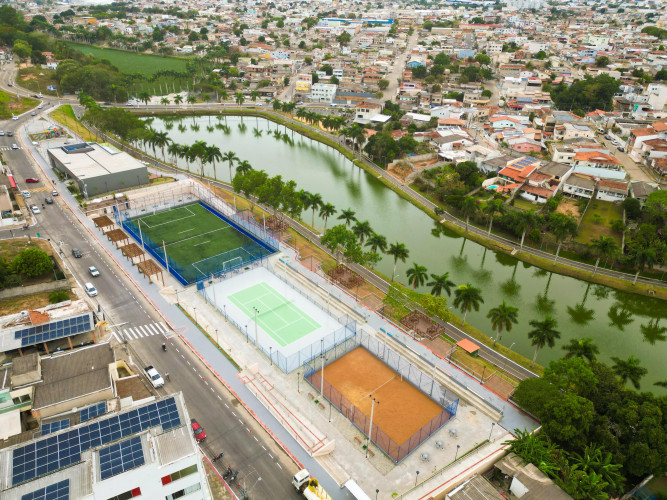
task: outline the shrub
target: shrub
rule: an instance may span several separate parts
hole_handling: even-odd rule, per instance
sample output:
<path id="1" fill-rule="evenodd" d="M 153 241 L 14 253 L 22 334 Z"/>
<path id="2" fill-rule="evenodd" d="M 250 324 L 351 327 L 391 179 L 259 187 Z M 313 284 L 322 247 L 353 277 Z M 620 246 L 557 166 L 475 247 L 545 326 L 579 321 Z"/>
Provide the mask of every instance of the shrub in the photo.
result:
<path id="1" fill-rule="evenodd" d="M 50 303 L 53 304 L 66 301 L 69 300 L 69 294 L 64 290 L 56 290 L 52 292 L 51 292 L 48 297 Z"/>
<path id="2" fill-rule="evenodd" d="M 12 264 L 16 273 L 31 277 L 41 276 L 51 271 L 53 266 L 50 256 L 44 251 L 38 248 L 32 247 L 22 250 L 14 259 Z"/>

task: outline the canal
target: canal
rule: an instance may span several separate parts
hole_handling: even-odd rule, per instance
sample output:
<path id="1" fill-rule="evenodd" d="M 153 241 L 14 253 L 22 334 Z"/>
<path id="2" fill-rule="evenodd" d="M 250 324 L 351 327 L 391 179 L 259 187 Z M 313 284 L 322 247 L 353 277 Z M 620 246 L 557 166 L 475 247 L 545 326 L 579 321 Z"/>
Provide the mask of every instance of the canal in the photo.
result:
<path id="1" fill-rule="evenodd" d="M 613 356 L 624 358 L 634 354 L 650 372 L 642 381 L 642 389 L 660 393 L 665 391 L 651 384 L 667 377 L 664 370 L 667 306 L 662 300 L 622 292 L 603 286 L 544 271 L 505 254 L 493 252 L 476 243 L 454 235 L 433 236 L 434 222 L 430 217 L 386 187 L 372 175 L 357 167 L 335 150 L 265 119 L 252 117 L 181 117 L 177 120 L 154 119 L 151 126 L 158 131 L 167 130 L 173 142 L 189 145 L 198 140 L 217 145 L 222 152 L 234 151 L 240 159 L 249 161 L 253 168 L 265 170 L 270 176 L 281 175 L 284 180 L 295 180 L 298 187 L 321 195 L 324 201 L 334 204 L 338 211 L 349 208 L 355 211 L 358 219 L 368 221 L 375 232 L 386 236 L 388 242 L 403 242 L 411 253 L 405 264 L 398 262 L 397 279 L 406 284 L 406 271 L 414 262 L 427 267 L 429 273 L 441 274 L 447 271 L 456 285 L 468 282 L 481 289 L 484 302 L 478 312 L 471 310 L 466 320 L 491 337 L 495 335 L 486 316 L 488 310 L 505 301 L 519 308 L 519 322 L 510 333 L 503 333 L 501 342 L 530 359 L 534 351 L 527 336 L 530 321 L 549 314 L 556 318 L 561 337 L 553 349 L 545 348 L 540 351 L 537 361 L 543 365 L 562 356 L 562 346 L 572 339 L 591 337 L 600 349 L 600 359 L 606 362 Z M 228 163 L 216 162 L 217 179 L 229 181 Z M 377 268 L 390 277 L 394 258 L 385 256 Z M 206 166 L 206 175 L 213 176 L 213 166 Z M 316 215 L 315 225 L 321 229 L 324 224 Z M 303 219 L 310 222 L 310 212 L 304 212 Z M 200 163 L 196 162 L 190 167 L 198 172 Z M 185 161 L 179 160 L 179 166 L 185 169 Z M 337 223 L 330 218 L 329 227 Z"/>

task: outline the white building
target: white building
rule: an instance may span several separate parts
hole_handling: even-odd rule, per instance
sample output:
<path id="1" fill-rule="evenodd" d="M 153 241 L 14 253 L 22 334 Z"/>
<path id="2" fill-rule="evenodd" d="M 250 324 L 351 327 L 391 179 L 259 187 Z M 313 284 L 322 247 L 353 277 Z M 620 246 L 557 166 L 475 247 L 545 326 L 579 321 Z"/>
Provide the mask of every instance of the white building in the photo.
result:
<path id="1" fill-rule="evenodd" d="M 337 91 L 337 84 L 318 83 L 314 83 L 311 88 L 311 100 L 314 102 L 321 102 L 332 103 Z"/>
<path id="2" fill-rule="evenodd" d="M 20 500 L 24 498 L 59 498 L 93 500 L 115 498 L 165 498 L 169 500 L 187 496 L 188 500 L 211 499 L 200 454 L 191 430 L 189 417 L 181 392 L 159 400 L 153 400 L 132 406 L 132 400 L 121 402 L 127 407 L 116 413 L 107 413 L 107 402 L 78 410 L 76 415 L 60 415 L 80 424 L 60 426 L 58 421 L 47 431 L 43 422 L 40 437 L 5 448 L 0 453 L 0 463 L 5 464 L 0 475 L 0 497 L 6 500 Z"/>

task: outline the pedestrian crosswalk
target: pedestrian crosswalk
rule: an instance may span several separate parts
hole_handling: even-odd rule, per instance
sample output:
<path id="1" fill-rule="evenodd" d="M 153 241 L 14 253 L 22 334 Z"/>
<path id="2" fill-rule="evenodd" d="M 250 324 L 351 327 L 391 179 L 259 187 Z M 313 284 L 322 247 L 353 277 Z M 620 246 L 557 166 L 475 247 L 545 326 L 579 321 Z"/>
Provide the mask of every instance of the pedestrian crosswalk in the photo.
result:
<path id="1" fill-rule="evenodd" d="M 20 150 L 21 150 L 24 148 L 22 147 L 15 148 L 9 147 L 0 147 L 0 150 L 3 151 Z"/>
<path id="2" fill-rule="evenodd" d="M 31 193 L 34 193 L 48 191 L 52 191 L 53 189 L 52 187 L 48 186 L 45 186 L 36 188 L 30 189 L 27 190 Z"/>
<path id="3" fill-rule="evenodd" d="M 156 335 L 162 335 L 168 337 L 172 336 L 172 333 L 163 322 L 155 322 L 153 323 L 138 326 L 113 329 L 113 334 L 119 342 L 126 340 L 136 340 Z"/>

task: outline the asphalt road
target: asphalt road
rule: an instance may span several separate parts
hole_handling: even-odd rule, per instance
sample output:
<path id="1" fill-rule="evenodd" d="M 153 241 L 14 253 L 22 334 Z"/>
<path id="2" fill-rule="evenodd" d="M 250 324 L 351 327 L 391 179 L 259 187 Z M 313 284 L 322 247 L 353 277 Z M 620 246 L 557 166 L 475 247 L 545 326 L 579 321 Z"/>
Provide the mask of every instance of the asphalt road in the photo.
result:
<path id="1" fill-rule="evenodd" d="M 130 339 L 125 349 L 140 368 L 152 363 L 161 373 L 170 372 L 170 380 L 160 394 L 183 391 L 190 415 L 198 420 L 206 430 L 208 436 L 201 448 L 209 458 L 221 452 L 225 453 L 224 460 L 215 463 L 219 470 L 224 471 L 229 463 L 240 472 L 238 483 L 256 498 L 300 498 L 289 482 L 297 467 L 226 389 L 222 384 L 215 382 L 206 369 L 176 336 L 170 340 L 168 352 L 162 352 L 161 346 L 165 339 L 164 335 L 155 334 Z M 118 332 L 128 328 L 156 331 L 155 325 L 162 320 L 125 276 L 92 241 L 89 235 L 60 197 L 54 197 L 55 204 L 45 206 L 41 213 L 34 216 L 36 223 L 27 230 L 0 231 L 0 239 L 10 238 L 14 235 L 48 238 L 61 249 L 64 261 L 79 283 L 93 282 L 98 291 L 97 297 L 91 298 L 91 303 L 101 311 L 100 315 Z M 53 189 L 51 181 L 34 165 L 18 136 L 18 131 L 29 117 L 29 113 L 18 120 L 11 120 L 3 127 L 14 132 L 14 137 L 0 137 L 0 144 L 6 164 L 10 166 L 20 189 L 31 189 L 31 201 L 40 206 Z M 97 266 L 101 275 L 93 279 L 88 273 L 88 266 Z M 74 246 L 83 253 L 82 258 L 74 258 L 70 252 Z M 23 181 L 29 177 L 41 178 L 39 183 L 27 184 Z M 13 142 L 22 145 L 20 150 L 6 150 Z M 202 376 L 211 382 L 209 386 L 202 382 Z"/>

